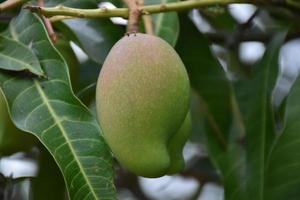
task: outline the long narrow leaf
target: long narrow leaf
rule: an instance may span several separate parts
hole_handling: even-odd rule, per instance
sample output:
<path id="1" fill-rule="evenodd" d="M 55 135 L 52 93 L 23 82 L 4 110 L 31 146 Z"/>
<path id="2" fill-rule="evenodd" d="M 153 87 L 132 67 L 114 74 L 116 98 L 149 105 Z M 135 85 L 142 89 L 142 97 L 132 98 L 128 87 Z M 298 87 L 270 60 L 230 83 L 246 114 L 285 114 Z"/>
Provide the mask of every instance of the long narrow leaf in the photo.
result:
<path id="1" fill-rule="evenodd" d="M 235 83 L 237 98 L 243 117 L 246 129 L 246 135 L 247 167 L 247 195 L 249 199 L 264 200 L 265 171 L 265 167 L 267 156 L 275 137 L 275 126 L 271 103 L 271 94 L 277 77 L 278 65 L 278 55 L 280 47 L 284 41 L 286 35 L 286 31 L 280 31 L 273 39 L 268 46 L 265 54 L 261 61 L 255 66 L 254 65 L 253 76 L 248 80 L 243 80 Z"/>
<path id="2" fill-rule="evenodd" d="M 299 105 L 300 99 L 300 79 L 299 76 L 292 88 L 290 93 L 287 99 L 285 117 L 285 124 L 283 132 L 278 138 L 275 145 L 271 152 L 270 158 L 268 164 L 266 168 L 266 189 L 265 200 L 283 200 L 287 199 L 291 200 L 295 200 L 299 199 L 300 195 L 300 172 L 299 174 L 300 166 L 300 159 L 299 155 L 300 151 L 300 109 Z"/>

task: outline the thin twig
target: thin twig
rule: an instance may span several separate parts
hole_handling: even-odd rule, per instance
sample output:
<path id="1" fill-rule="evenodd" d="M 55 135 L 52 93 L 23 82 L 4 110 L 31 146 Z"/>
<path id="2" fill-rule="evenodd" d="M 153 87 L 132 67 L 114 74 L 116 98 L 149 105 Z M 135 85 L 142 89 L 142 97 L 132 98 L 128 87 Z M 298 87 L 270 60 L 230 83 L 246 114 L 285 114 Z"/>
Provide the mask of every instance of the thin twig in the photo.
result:
<path id="1" fill-rule="evenodd" d="M 239 25 L 237 29 L 240 29 L 238 30 L 243 31 L 251 27 L 255 18 L 258 16 L 261 10 L 260 10 L 258 7 L 255 11 L 249 18 L 246 22 Z"/>
<path id="2" fill-rule="evenodd" d="M 221 31 L 210 33 L 204 33 L 205 36 L 211 41 L 218 44 L 224 44 L 224 43 L 228 44 L 228 40 L 235 40 L 236 43 L 251 41 L 254 41 L 267 42 L 273 37 L 274 33 L 274 32 L 265 33 L 261 33 L 256 31 L 252 31 L 248 30 L 246 34 L 242 34 L 236 31 L 225 31 L 221 30 Z M 290 31 L 286 38 L 286 41 L 288 41 L 299 37 L 299 32 L 294 31 Z"/>
<path id="3" fill-rule="evenodd" d="M 0 4 L 0 13 L 8 9 L 10 9 L 20 5 L 28 1 L 29 0 L 7 0 L 1 3 Z"/>
<path id="4" fill-rule="evenodd" d="M 155 34 L 153 28 L 153 24 L 151 15 L 147 14 L 149 13 L 144 13 L 146 14 L 142 15 L 143 22 L 144 24 L 145 32 L 148 34 L 153 35 Z M 144 4 L 144 0 L 139 0 L 138 3 L 139 3 L 139 7 L 142 7 Z"/>
<path id="5" fill-rule="evenodd" d="M 155 35 L 153 27 L 153 24 L 151 15 L 147 14 L 148 15 L 142 15 L 143 20 L 144 24 L 145 30 L 146 33 L 151 35 Z"/>
<path id="6" fill-rule="evenodd" d="M 126 5 L 128 6 L 129 12 L 129 16 L 127 28 L 127 32 L 130 33 L 137 33 L 139 29 L 139 21 L 141 14 L 141 12 L 138 6 L 138 4 L 137 0 L 123 0 Z"/>
<path id="7" fill-rule="evenodd" d="M 289 6 L 299 9 L 300 9 L 300 2 L 297 0 L 286 0 L 286 4 Z"/>
<path id="8" fill-rule="evenodd" d="M 67 16 L 54 16 L 50 18 L 49 17 L 50 22 L 56 22 L 68 19 L 73 19 L 77 17 Z"/>
<path id="9" fill-rule="evenodd" d="M 129 14 L 129 10 L 126 8 L 119 8 L 109 9 L 105 8 L 91 9 L 79 9 L 62 6 L 50 7 L 48 8 L 36 6 L 26 6 L 25 8 L 29 9 L 33 12 L 40 13 L 47 17 L 51 17 L 59 15 L 62 16 L 68 16 L 80 18 L 90 18 L 113 17 L 121 17 L 128 18 Z M 140 10 L 142 10 L 141 15 L 150 14 L 160 13 L 164 12 L 179 11 L 188 10 L 193 8 L 206 7 L 210 5 L 225 5 L 233 3 L 244 3 L 251 2 L 248 0 L 188 0 L 184 1 L 162 4 L 150 5 L 140 7 Z"/>
<path id="10" fill-rule="evenodd" d="M 44 16 L 41 16 L 47 31 L 50 38 L 53 43 L 55 43 L 57 39 L 57 37 L 55 33 L 51 23 L 49 19 Z M 38 0 L 38 6 L 43 7 L 44 7 L 44 0 Z"/>
<path id="11" fill-rule="evenodd" d="M 200 195 L 201 196 L 203 189 L 203 188 L 206 183 L 204 182 L 199 182 L 199 185 L 197 189 L 193 195 L 188 199 L 191 200 L 195 200 L 199 199 Z"/>
<path id="12" fill-rule="evenodd" d="M 232 48 L 236 45 L 240 44 L 237 42 L 241 40 L 239 39 L 244 36 L 242 35 L 248 34 L 248 31 L 247 31 L 253 24 L 254 19 L 257 17 L 260 12 L 260 10 L 258 7 L 255 11 L 249 18 L 246 22 L 239 25 L 238 26 L 236 29 L 236 31 L 234 37 L 228 37 L 226 43 L 227 47 Z"/>

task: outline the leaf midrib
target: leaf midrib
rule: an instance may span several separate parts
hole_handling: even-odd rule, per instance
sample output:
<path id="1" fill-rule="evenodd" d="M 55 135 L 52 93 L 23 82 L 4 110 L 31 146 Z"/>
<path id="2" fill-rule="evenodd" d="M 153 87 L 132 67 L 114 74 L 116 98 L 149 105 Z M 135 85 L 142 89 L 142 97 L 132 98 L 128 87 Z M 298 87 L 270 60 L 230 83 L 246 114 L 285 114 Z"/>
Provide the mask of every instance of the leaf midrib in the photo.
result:
<path id="1" fill-rule="evenodd" d="M 35 80 L 34 83 L 41 97 L 49 111 L 55 122 L 63 135 L 75 160 L 89 188 L 95 199 L 99 199 L 98 198 L 84 170 L 83 171 L 83 167 L 77 157 L 74 149 L 71 143 L 69 142 L 68 137 L 64 128 L 62 124 L 61 125 L 61 120 L 59 120 L 59 118 L 56 114 L 54 110 L 50 104 L 47 98 L 47 96 L 42 89 L 38 82 L 38 81 Z"/>
<path id="2" fill-rule="evenodd" d="M 262 177 L 261 176 L 262 182 L 261 186 L 260 199 L 264 199 L 264 195 L 265 177 L 265 168 L 267 160 L 266 162 L 265 159 L 265 148 L 267 127 L 266 125 L 267 121 L 267 117 L 266 112 L 267 112 L 266 108 L 268 96 L 268 86 L 270 75 L 271 60 L 274 55 L 274 51 L 271 51 L 269 58 L 266 62 L 267 67 L 266 68 L 266 78 L 264 82 L 264 86 L 265 90 L 264 95 L 262 95 L 262 103 L 263 109 L 261 121 L 262 121 L 262 126 L 261 130 L 263 134 L 263 140 L 261 144 L 262 145 L 261 148 L 263 152 L 261 154 L 261 160 L 260 160 L 262 167 L 260 168 Z"/>
<path id="3" fill-rule="evenodd" d="M 265 174 L 264 172 L 265 170 L 265 152 L 266 134 L 266 124 L 267 122 L 266 115 L 267 93 L 269 77 L 269 68 L 268 66 L 267 69 L 267 73 L 266 77 L 268 77 L 265 79 L 264 86 L 266 90 L 265 91 L 265 95 L 262 95 L 263 111 L 261 121 L 262 119 L 262 126 L 263 140 L 261 144 L 262 144 L 261 148 L 262 148 L 261 160 L 261 164 L 262 166 L 260 170 L 261 170 L 262 179 L 261 190 L 260 199 L 263 199 L 264 195 Z M 268 65 L 269 67 L 270 62 L 269 64 L 269 59 L 268 61 Z"/>

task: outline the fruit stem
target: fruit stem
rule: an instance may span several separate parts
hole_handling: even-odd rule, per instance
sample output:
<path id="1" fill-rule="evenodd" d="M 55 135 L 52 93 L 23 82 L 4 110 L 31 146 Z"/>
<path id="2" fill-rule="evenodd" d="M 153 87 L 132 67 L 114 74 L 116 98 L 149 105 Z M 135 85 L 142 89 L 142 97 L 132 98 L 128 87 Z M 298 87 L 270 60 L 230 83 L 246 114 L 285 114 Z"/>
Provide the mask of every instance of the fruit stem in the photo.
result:
<path id="1" fill-rule="evenodd" d="M 139 21 L 141 14 L 141 10 L 139 8 L 137 0 L 123 0 L 124 2 L 128 7 L 129 11 L 129 18 L 127 26 L 127 32 L 128 34 L 133 33 L 137 33 L 139 29 Z"/>

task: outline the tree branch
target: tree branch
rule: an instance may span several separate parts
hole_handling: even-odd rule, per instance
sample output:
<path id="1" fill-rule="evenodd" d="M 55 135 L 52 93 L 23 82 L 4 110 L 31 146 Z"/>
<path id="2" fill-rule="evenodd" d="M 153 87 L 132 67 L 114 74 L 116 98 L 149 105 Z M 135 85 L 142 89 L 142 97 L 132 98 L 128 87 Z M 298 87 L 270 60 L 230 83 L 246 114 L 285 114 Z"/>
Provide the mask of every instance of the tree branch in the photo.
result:
<path id="1" fill-rule="evenodd" d="M 125 8 L 121 8 L 109 9 L 105 8 L 91 9 L 79 9 L 62 6 L 58 6 L 49 8 L 36 6 L 26 6 L 25 8 L 29 9 L 33 12 L 39 13 L 47 17 L 51 17 L 59 15 L 60 16 L 69 16 L 79 18 L 90 18 L 113 17 L 120 17 L 129 18 L 129 9 Z M 164 12 L 179 11 L 191 9 L 193 8 L 204 7 L 211 5 L 225 5 L 233 3 L 249 3 L 249 0 L 186 0 L 188 1 L 183 1 L 163 4 L 151 5 L 144 6 L 140 7 L 141 13 L 142 15 L 149 14 L 159 13 Z"/>
<path id="2" fill-rule="evenodd" d="M 286 0 L 286 4 L 297 9 L 300 9 L 300 2 L 296 0 Z"/>
<path id="3" fill-rule="evenodd" d="M 216 33 L 205 33 L 204 35 L 211 41 L 218 44 L 219 43 L 221 44 L 226 43 L 230 43 L 227 41 L 234 41 L 237 43 L 251 41 L 253 41 L 268 42 L 272 37 L 274 33 L 260 33 L 253 31 L 249 31 L 245 34 L 242 34 L 238 32 L 224 31 L 219 31 Z M 298 32 L 289 32 L 289 33 L 286 38 L 286 41 L 300 37 Z"/>
<path id="4" fill-rule="evenodd" d="M 32 11 L 32 12 L 39 13 L 47 17 L 62 16 L 66 17 L 81 18 L 96 18 L 117 17 L 121 17 L 128 18 L 128 9 L 126 8 L 121 8 L 109 9 L 105 8 L 91 9 L 79 9 L 62 6 L 51 7 L 47 8 L 45 7 L 34 6 L 30 5 L 32 6 L 26 6 L 25 9 L 28 9 Z"/>
<path id="5" fill-rule="evenodd" d="M 7 0 L 1 3 L 0 4 L 0 13 L 4 11 L 5 10 L 15 7 L 24 3 L 28 1 L 29 0 Z"/>
<path id="6" fill-rule="evenodd" d="M 143 15 L 142 17 L 143 19 L 145 30 L 146 33 L 151 35 L 155 35 L 153 27 L 153 23 L 151 15 L 147 14 L 148 15 Z"/>
<path id="7" fill-rule="evenodd" d="M 73 19 L 77 17 L 68 16 L 64 16 L 56 15 L 58 16 L 54 16 L 49 18 L 50 22 L 56 22 L 61 21 L 67 19 Z"/>
<path id="8" fill-rule="evenodd" d="M 144 24 L 145 32 L 148 34 L 153 35 L 155 34 L 153 28 L 153 24 L 151 15 L 148 14 L 150 13 L 144 13 L 146 14 L 142 15 L 143 22 Z M 140 7 L 144 6 L 144 0 L 139 0 L 138 2 Z"/>
<path id="9" fill-rule="evenodd" d="M 51 23 L 49 19 L 44 16 L 41 16 L 41 17 L 43 21 L 49 36 L 52 42 L 55 43 L 57 39 L 57 38 Z M 38 5 L 41 7 L 45 6 L 44 5 L 44 0 L 38 0 Z"/>

